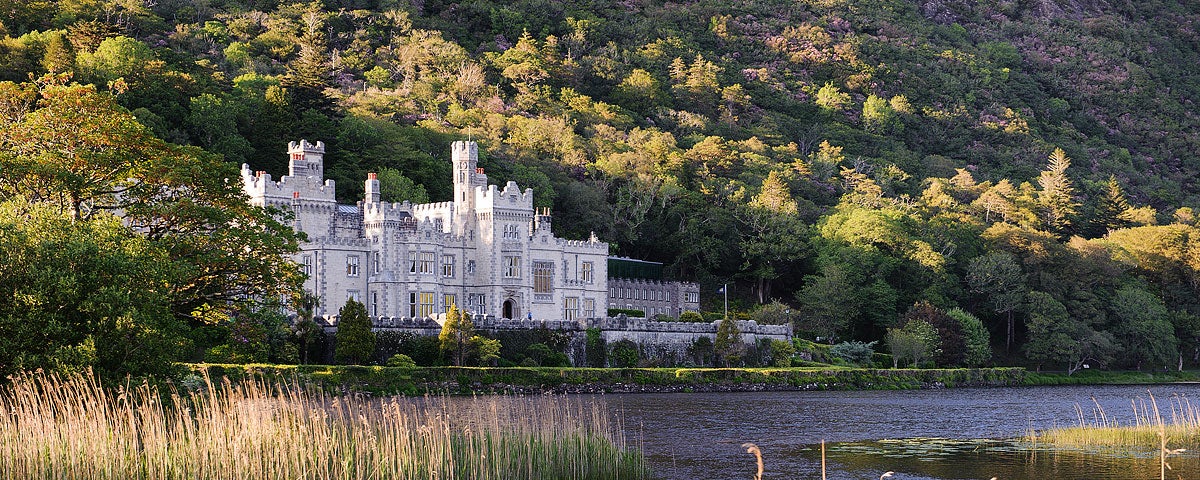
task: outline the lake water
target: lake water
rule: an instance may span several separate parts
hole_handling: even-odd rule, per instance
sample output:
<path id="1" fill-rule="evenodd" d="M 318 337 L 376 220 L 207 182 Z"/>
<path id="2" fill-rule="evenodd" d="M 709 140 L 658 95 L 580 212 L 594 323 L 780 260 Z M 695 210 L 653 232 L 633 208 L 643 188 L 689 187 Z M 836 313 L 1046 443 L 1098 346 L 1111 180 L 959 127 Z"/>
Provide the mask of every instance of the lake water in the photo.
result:
<path id="1" fill-rule="evenodd" d="M 754 479 L 754 458 L 740 445 L 751 441 L 762 449 L 766 468 L 762 479 L 821 479 L 820 441 L 826 441 L 827 473 L 830 480 L 879 478 L 884 472 L 895 471 L 893 479 L 1101 479 L 1159 479 L 1159 464 L 1153 444 L 1144 451 L 1117 453 L 1035 452 L 1012 440 L 1023 436 L 1028 430 L 1078 425 L 1077 405 L 1090 417 L 1096 405 L 1125 425 L 1134 421 L 1132 401 L 1139 398 L 1147 403 L 1152 392 L 1160 408 L 1169 408 L 1172 399 L 1183 397 L 1200 404 L 1200 385 L 1167 385 L 951 389 L 899 391 L 640 394 L 604 396 L 607 406 L 623 418 L 629 439 L 640 439 L 657 478 L 669 480 Z M 1200 478 L 1200 459 L 1194 451 L 1172 458 L 1167 478 Z"/>

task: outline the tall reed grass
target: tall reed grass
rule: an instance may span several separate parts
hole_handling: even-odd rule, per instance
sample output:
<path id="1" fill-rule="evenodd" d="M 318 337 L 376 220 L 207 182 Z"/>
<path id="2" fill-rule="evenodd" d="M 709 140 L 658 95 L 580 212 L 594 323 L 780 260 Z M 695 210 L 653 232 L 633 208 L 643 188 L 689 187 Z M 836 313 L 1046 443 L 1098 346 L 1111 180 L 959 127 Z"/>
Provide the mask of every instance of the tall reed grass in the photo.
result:
<path id="1" fill-rule="evenodd" d="M 0 392 L 0 478 L 45 479 L 217 479 L 221 480 L 298 479 L 599 479 L 644 478 L 649 475 L 641 453 L 627 444 L 620 425 L 601 404 L 583 399 L 551 396 L 531 398 L 495 397 L 474 399 L 440 398 L 374 400 L 351 396 L 332 396 L 291 384 L 245 381 L 235 384 L 205 380 L 195 389 L 162 391 L 149 385 L 111 389 L 84 375 L 65 377 L 26 373 L 12 378 L 12 383 Z"/>
<path id="2" fill-rule="evenodd" d="M 1089 409 L 1076 405 L 1076 414 L 1079 423 L 1075 426 L 1028 433 L 1027 440 L 1037 444 L 1049 444 L 1055 446 L 1078 447 L 1154 447 L 1166 442 L 1174 446 L 1180 446 L 1192 449 L 1200 448 L 1200 405 L 1195 404 L 1187 397 L 1173 397 L 1165 408 L 1160 410 L 1157 400 L 1151 394 L 1148 399 L 1140 398 L 1131 399 L 1132 420 L 1124 424 L 1107 414 L 1097 402 Z"/>

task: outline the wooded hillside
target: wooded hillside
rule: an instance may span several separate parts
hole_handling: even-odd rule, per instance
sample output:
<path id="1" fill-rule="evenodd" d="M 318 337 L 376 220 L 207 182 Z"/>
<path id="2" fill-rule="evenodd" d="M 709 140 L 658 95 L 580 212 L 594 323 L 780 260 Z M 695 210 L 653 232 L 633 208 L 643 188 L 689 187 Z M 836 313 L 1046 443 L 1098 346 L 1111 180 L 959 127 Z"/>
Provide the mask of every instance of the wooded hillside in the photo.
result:
<path id="1" fill-rule="evenodd" d="M 710 286 L 734 282 L 734 307 L 766 321 L 794 318 L 802 335 L 870 341 L 923 329 L 904 325 L 925 321 L 940 333 L 939 364 L 968 364 L 960 317 L 981 318 L 1002 361 L 1042 363 L 1059 368 L 1088 361 L 1140 368 L 1200 360 L 1200 231 L 1193 207 L 1200 203 L 1200 121 L 1193 103 L 1200 98 L 1200 5 L 1193 2 L 804 0 L 673 2 L 653 1 L 326 0 L 300 4 L 265 0 L 0 0 L 0 79 L 19 83 L 57 72 L 110 93 L 158 138 L 224 155 L 225 160 L 279 175 L 286 171 L 285 143 L 301 138 L 327 142 L 327 171 L 347 203 L 359 199 L 366 172 L 379 172 L 386 200 L 440 201 L 450 199 L 448 142 L 469 136 L 479 142 L 489 177 L 535 188 L 538 207 L 552 207 L 559 235 L 584 239 L 593 230 L 619 254 L 664 262 L 673 276 Z M 751 313 L 774 299 L 786 304 Z"/>

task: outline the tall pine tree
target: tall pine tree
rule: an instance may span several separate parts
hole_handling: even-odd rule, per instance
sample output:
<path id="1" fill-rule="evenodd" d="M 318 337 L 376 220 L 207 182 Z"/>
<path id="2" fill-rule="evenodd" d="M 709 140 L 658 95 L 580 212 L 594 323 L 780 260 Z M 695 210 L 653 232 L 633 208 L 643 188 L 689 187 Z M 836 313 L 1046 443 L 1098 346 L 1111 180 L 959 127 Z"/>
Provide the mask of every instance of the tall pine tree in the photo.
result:
<path id="1" fill-rule="evenodd" d="M 1132 216 L 1132 208 L 1115 176 L 1110 176 L 1106 184 L 1104 195 L 1100 197 L 1095 208 L 1095 213 L 1087 233 L 1089 238 L 1098 238 L 1106 235 L 1109 231 L 1132 227 L 1134 224 Z"/>
<path id="2" fill-rule="evenodd" d="M 304 15 L 306 28 L 300 39 L 300 54 L 288 66 L 286 75 L 282 78 L 281 83 L 289 92 L 291 103 L 297 115 L 302 115 L 305 111 L 313 110 L 327 117 L 333 118 L 337 115 L 335 101 L 325 92 L 335 86 L 332 73 L 325 36 L 322 31 L 324 21 L 319 10 L 315 8 Z"/>
<path id="3" fill-rule="evenodd" d="M 1038 179 L 1040 189 L 1037 193 L 1037 201 L 1042 228 L 1062 238 L 1069 236 L 1071 232 L 1072 220 L 1076 213 L 1079 204 L 1073 199 L 1074 190 L 1070 180 L 1065 173 L 1071 162 L 1061 148 L 1056 148 L 1049 157 L 1049 164 L 1046 170 L 1042 171 Z"/>

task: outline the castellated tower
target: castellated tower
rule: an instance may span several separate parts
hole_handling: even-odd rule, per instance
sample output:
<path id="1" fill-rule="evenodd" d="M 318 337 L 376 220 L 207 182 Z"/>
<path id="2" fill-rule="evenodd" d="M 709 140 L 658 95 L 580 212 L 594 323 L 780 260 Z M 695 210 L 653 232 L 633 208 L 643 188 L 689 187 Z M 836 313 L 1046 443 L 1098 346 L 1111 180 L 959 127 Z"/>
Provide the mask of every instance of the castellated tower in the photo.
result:
<path id="1" fill-rule="evenodd" d="M 325 146 L 323 142 L 319 141 L 314 145 L 302 139 L 298 142 L 289 142 L 288 148 L 289 160 L 289 175 L 295 177 L 313 177 L 319 181 L 323 180 L 323 156 L 325 152 Z"/>
<path id="2" fill-rule="evenodd" d="M 378 179 L 376 173 L 369 173 L 367 179 L 364 184 L 364 189 L 365 193 L 364 198 L 364 202 L 369 203 L 377 203 L 381 201 L 380 181 Z"/>
<path id="3" fill-rule="evenodd" d="M 476 187 L 487 187 L 487 177 L 478 166 L 478 144 L 472 141 L 456 141 L 451 144 L 452 159 L 454 174 L 453 182 L 454 188 L 454 197 L 451 202 L 455 204 L 454 232 L 461 234 L 474 229 L 476 212 L 475 191 Z"/>

